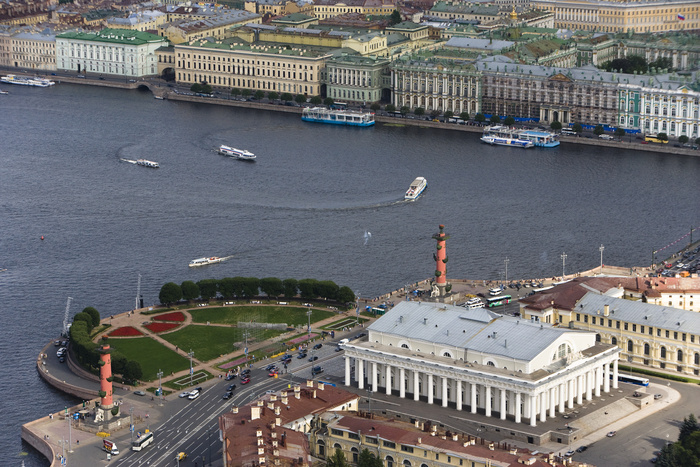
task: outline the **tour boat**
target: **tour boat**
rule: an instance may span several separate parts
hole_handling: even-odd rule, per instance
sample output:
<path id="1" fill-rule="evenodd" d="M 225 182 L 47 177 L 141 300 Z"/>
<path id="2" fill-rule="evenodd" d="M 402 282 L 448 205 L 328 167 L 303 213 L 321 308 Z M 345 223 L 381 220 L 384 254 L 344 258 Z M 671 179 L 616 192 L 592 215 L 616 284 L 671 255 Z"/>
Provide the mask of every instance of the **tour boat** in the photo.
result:
<path id="1" fill-rule="evenodd" d="M 423 177 L 417 177 L 411 184 L 405 195 L 405 200 L 415 200 L 420 196 L 427 186 L 427 180 Z"/>
<path id="2" fill-rule="evenodd" d="M 34 78 L 26 77 L 22 77 L 11 74 L 10 75 L 4 76 L 0 78 L 0 82 L 11 84 L 30 86 L 43 87 L 48 87 L 54 85 L 55 83 L 46 79 L 36 77 Z"/>
<path id="3" fill-rule="evenodd" d="M 331 110 L 324 107 L 315 107 L 311 108 L 304 108 L 302 115 L 302 121 L 312 122 L 355 126 L 366 127 L 375 125 L 374 114 L 369 112 L 360 112 L 348 110 Z"/>
<path id="4" fill-rule="evenodd" d="M 135 164 L 142 166 L 152 168 L 159 168 L 159 164 L 158 162 L 142 159 L 138 159 Z"/>
<path id="5" fill-rule="evenodd" d="M 512 146 L 516 147 L 529 148 L 534 146 L 533 142 L 527 139 L 524 139 L 519 136 L 518 130 L 499 125 L 486 127 L 484 130 L 483 135 L 480 139 L 482 142 L 493 145 Z"/>
<path id="6" fill-rule="evenodd" d="M 10 93 L 8 91 L 0 90 L 0 95 L 5 95 Z"/>
<path id="7" fill-rule="evenodd" d="M 203 257 L 205 258 L 200 258 L 190 261 L 189 266 L 190 267 L 195 267 L 213 264 L 218 263 L 222 261 L 222 258 L 216 257 Z"/>
<path id="8" fill-rule="evenodd" d="M 251 161 L 255 160 L 256 156 L 252 152 L 223 145 L 221 145 L 219 149 L 219 154 L 220 154 L 238 159 Z"/>
<path id="9" fill-rule="evenodd" d="M 559 146 L 560 142 L 557 134 L 545 131 L 533 130 L 521 130 L 518 134 L 519 139 L 531 141 L 536 147 L 540 147 L 551 148 Z"/>

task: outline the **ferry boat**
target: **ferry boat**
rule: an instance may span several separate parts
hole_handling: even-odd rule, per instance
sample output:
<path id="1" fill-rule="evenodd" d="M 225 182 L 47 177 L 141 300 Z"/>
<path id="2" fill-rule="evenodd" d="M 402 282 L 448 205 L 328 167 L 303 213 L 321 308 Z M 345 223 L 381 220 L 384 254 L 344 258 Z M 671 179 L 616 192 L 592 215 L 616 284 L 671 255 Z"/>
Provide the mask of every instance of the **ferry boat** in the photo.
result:
<path id="1" fill-rule="evenodd" d="M 472 309 L 481 308 L 485 308 L 484 304 L 481 300 L 481 299 L 475 297 L 470 299 L 462 305 L 466 308 L 470 310 Z"/>
<path id="2" fill-rule="evenodd" d="M 0 78 L 0 82 L 11 84 L 23 85 L 27 86 L 46 87 L 51 86 L 55 84 L 54 82 L 46 79 L 35 77 L 34 78 L 28 77 L 22 77 L 11 74 L 10 75 L 4 76 Z"/>
<path id="3" fill-rule="evenodd" d="M 545 131 L 535 130 L 521 130 L 518 134 L 519 139 L 532 141 L 535 147 L 540 147 L 551 148 L 559 146 L 560 142 L 557 134 Z"/>
<path id="4" fill-rule="evenodd" d="M 222 258 L 218 257 L 203 257 L 205 258 L 200 258 L 190 261 L 189 266 L 190 267 L 195 267 L 213 264 L 218 263 L 222 261 Z"/>
<path id="5" fill-rule="evenodd" d="M 427 180 L 423 177 L 417 177 L 411 184 L 409 188 L 405 194 L 405 200 L 415 200 L 420 196 L 427 186 Z"/>
<path id="6" fill-rule="evenodd" d="M 135 164 L 142 166 L 152 168 L 159 168 L 159 164 L 158 162 L 142 159 L 138 159 Z"/>
<path id="7" fill-rule="evenodd" d="M 375 125 L 374 114 L 369 112 L 360 112 L 348 110 L 330 110 L 324 107 L 314 107 L 312 108 L 304 108 L 302 115 L 302 121 L 321 123 L 366 127 Z"/>
<path id="8" fill-rule="evenodd" d="M 0 95 L 5 95 L 10 93 L 8 91 L 0 90 Z"/>
<path id="9" fill-rule="evenodd" d="M 223 145 L 221 145 L 219 149 L 219 154 L 231 157 L 242 160 L 254 161 L 256 157 L 252 152 L 231 147 Z"/>
<path id="10" fill-rule="evenodd" d="M 518 130 L 499 125 L 486 127 L 480 140 L 485 143 L 493 145 L 511 146 L 516 147 L 529 148 L 534 146 L 533 142 L 529 140 L 520 138 Z"/>

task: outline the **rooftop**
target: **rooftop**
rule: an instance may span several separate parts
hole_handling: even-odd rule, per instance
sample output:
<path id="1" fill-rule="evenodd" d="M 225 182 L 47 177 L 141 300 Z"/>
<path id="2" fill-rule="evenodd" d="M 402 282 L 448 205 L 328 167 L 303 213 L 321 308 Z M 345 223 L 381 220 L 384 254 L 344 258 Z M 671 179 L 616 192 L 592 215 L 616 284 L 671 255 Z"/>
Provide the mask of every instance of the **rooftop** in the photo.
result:
<path id="1" fill-rule="evenodd" d="M 58 38 L 76 40 L 102 42 L 116 43 L 138 45 L 142 45 L 147 43 L 162 42 L 167 42 L 167 40 L 159 36 L 152 34 L 133 30 L 117 29 L 105 29 L 98 32 L 68 32 L 55 36 Z"/>

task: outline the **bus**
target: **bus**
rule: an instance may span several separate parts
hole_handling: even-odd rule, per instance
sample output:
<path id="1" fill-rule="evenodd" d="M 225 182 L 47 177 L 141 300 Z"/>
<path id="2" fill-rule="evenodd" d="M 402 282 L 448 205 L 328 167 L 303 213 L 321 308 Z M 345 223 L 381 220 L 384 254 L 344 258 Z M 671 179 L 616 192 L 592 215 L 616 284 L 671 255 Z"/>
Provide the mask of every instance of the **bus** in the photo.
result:
<path id="1" fill-rule="evenodd" d="M 561 130 L 561 134 L 563 135 L 570 136 L 575 136 L 578 134 L 572 129 L 566 128 L 562 128 Z"/>
<path id="2" fill-rule="evenodd" d="M 346 104 L 348 103 L 340 102 L 335 102 L 329 106 L 331 107 L 329 108 L 336 110 L 347 110 L 348 105 Z"/>
<path id="3" fill-rule="evenodd" d="M 651 134 L 649 135 L 645 135 L 645 141 L 648 142 L 660 143 L 667 144 L 669 140 L 664 140 L 657 138 L 659 137 L 655 134 Z"/>
<path id="4" fill-rule="evenodd" d="M 154 439 L 153 433 L 149 431 L 140 436 L 132 442 L 132 451 L 141 451 L 145 447 L 152 443 Z"/>
<path id="5" fill-rule="evenodd" d="M 509 303 L 511 299 L 511 295 L 502 295 L 495 297 L 487 298 L 487 307 L 493 307 L 502 305 L 507 304 Z"/>
<path id="6" fill-rule="evenodd" d="M 619 374 L 618 377 L 618 381 L 647 387 L 649 384 L 649 379 L 641 377 L 629 375 L 625 375 Z M 612 372 L 610 376 L 611 380 L 613 377 Z"/>

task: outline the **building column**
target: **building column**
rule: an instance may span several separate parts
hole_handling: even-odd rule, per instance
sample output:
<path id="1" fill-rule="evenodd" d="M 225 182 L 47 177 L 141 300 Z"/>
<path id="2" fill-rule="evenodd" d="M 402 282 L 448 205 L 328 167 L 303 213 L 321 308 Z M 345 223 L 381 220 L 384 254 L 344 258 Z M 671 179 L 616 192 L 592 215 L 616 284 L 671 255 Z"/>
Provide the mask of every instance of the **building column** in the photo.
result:
<path id="1" fill-rule="evenodd" d="M 568 407 L 571 410 L 574 406 L 574 395 L 575 393 L 574 388 L 575 382 L 575 378 L 573 379 L 569 379 L 567 382 Z"/>
<path id="2" fill-rule="evenodd" d="M 433 404 L 433 396 L 434 398 L 433 391 L 433 377 L 432 373 L 428 373 L 428 404 Z"/>
<path id="3" fill-rule="evenodd" d="M 551 387 L 549 390 L 549 417 L 551 418 L 555 417 L 556 403 L 556 387 Z"/>
<path id="4" fill-rule="evenodd" d="M 546 422 L 546 411 L 547 407 L 546 400 L 547 391 L 540 393 L 540 421 L 542 422 Z"/>
<path id="5" fill-rule="evenodd" d="M 589 402 L 592 398 L 593 376 L 593 372 L 589 370 L 585 373 L 586 399 Z"/>
<path id="6" fill-rule="evenodd" d="M 595 376 L 594 379 L 594 393 L 595 397 L 600 397 L 601 393 L 600 387 L 601 371 L 601 367 L 597 366 L 594 371 Z"/>
<path id="7" fill-rule="evenodd" d="M 351 372 L 350 361 L 350 357 L 346 355 L 345 358 L 345 386 L 350 386 L 351 384 Z"/>
<path id="8" fill-rule="evenodd" d="M 364 360 L 356 358 L 356 379 L 358 382 L 358 388 L 360 389 L 364 389 Z"/>
<path id="9" fill-rule="evenodd" d="M 576 377 L 576 404 L 581 405 L 583 401 L 583 388 L 585 375 L 580 375 Z"/>
<path id="10" fill-rule="evenodd" d="M 519 392 L 515 392 L 515 406 L 514 410 L 515 422 L 517 423 L 521 423 L 521 393 Z"/>
<path id="11" fill-rule="evenodd" d="M 505 420 L 507 415 L 506 410 L 506 401 L 507 393 L 506 389 L 500 389 L 500 418 L 501 420 Z"/>
<path id="12" fill-rule="evenodd" d="M 385 366 L 385 383 L 386 393 L 387 395 L 391 395 L 392 390 L 391 371 L 391 367 L 388 363 Z"/>
<path id="13" fill-rule="evenodd" d="M 371 382 L 373 392 L 377 392 L 378 388 L 378 378 L 377 371 L 378 373 L 377 363 L 373 361 L 371 365 L 372 369 Z"/>
<path id="14" fill-rule="evenodd" d="M 405 398 L 405 391 L 406 387 L 405 376 L 405 370 L 402 366 L 399 371 L 399 397 L 401 398 Z"/>
<path id="15" fill-rule="evenodd" d="M 447 377 L 442 377 L 442 407 L 447 407 L 448 405 Z"/>
<path id="16" fill-rule="evenodd" d="M 610 392 L 610 367 L 609 363 L 605 363 L 603 367 L 603 390 L 606 394 Z"/>
<path id="17" fill-rule="evenodd" d="M 470 401 L 471 403 L 470 410 L 472 414 L 476 414 L 477 412 L 477 408 L 476 385 L 475 383 L 471 383 L 470 386 Z"/>
<path id="18" fill-rule="evenodd" d="M 485 401 L 484 399 L 485 414 L 487 417 L 491 417 L 491 386 L 486 384 L 485 389 Z"/>
<path id="19" fill-rule="evenodd" d="M 529 395 L 530 421 L 530 426 L 536 426 L 537 415 L 536 412 L 536 396 L 534 395 Z"/>
<path id="20" fill-rule="evenodd" d="M 419 372 L 414 370 L 413 372 L 414 386 L 413 391 L 414 397 L 414 401 L 418 401 L 420 397 L 420 374 Z"/>
<path id="21" fill-rule="evenodd" d="M 565 411 L 565 384 L 567 383 L 561 383 L 559 386 L 559 407 L 558 409 L 560 413 L 564 413 Z"/>
<path id="22" fill-rule="evenodd" d="M 618 361 L 616 358 L 613 363 L 613 370 L 612 387 L 613 389 L 617 389 L 619 388 L 618 379 L 619 372 L 618 371 Z"/>
<path id="23" fill-rule="evenodd" d="M 459 411 L 463 410 L 462 409 L 462 396 L 463 398 L 462 389 L 462 384 L 463 384 L 461 380 L 456 380 L 456 396 L 455 394 L 456 409 Z"/>

